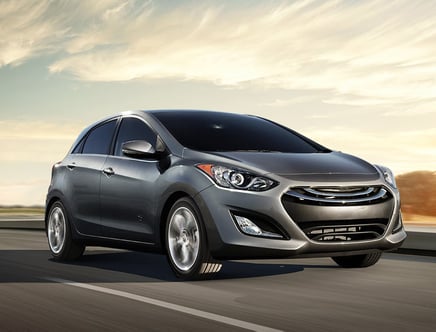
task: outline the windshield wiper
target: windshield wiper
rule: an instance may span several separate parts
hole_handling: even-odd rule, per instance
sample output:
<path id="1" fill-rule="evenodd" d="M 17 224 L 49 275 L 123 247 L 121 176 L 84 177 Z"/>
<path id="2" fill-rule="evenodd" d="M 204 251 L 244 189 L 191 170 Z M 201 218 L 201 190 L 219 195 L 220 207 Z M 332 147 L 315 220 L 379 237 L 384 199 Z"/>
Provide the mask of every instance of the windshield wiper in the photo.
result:
<path id="1" fill-rule="evenodd" d="M 280 151 L 275 150 L 261 149 L 240 149 L 238 150 L 234 150 L 234 152 L 255 152 L 272 153 L 283 153 Z"/>

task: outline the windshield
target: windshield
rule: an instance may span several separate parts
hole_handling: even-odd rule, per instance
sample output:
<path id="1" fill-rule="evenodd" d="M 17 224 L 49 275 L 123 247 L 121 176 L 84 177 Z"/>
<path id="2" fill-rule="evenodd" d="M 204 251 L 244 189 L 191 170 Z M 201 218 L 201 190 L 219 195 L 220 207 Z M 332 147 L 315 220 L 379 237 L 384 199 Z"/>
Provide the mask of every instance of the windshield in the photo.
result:
<path id="1" fill-rule="evenodd" d="M 227 113 L 200 111 L 156 111 L 152 113 L 183 146 L 194 150 L 205 151 L 251 151 L 297 153 L 306 153 L 327 152 L 328 150 L 314 142 L 286 128 L 264 119 L 252 116 Z"/>

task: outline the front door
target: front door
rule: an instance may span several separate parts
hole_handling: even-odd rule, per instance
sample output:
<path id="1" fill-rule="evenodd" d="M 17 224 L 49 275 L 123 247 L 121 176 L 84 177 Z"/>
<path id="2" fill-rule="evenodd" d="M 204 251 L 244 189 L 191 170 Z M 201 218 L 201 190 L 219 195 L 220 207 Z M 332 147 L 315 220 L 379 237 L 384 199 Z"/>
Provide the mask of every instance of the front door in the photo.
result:
<path id="1" fill-rule="evenodd" d="M 154 159 L 140 160 L 125 156 L 122 152 L 122 143 L 134 140 L 146 140 L 154 146 L 156 142 L 156 135 L 145 122 L 135 117 L 127 117 L 122 119 L 115 143 L 114 153 L 106 159 L 101 178 L 100 198 L 102 231 L 104 237 L 149 243 L 154 243 L 154 225 L 156 221 L 156 209 L 158 193 L 156 193 L 156 184 L 160 175 L 158 161 Z"/>

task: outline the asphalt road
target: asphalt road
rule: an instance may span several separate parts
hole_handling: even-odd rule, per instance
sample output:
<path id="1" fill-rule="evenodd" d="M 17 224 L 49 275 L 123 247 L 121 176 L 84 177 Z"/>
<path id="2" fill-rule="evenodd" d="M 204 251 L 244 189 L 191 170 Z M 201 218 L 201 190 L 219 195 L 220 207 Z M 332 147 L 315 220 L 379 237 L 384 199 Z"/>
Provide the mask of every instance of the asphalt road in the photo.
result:
<path id="1" fill-rule="evenodd" d="M 329 259 L 307 259 L 225 262 L 218 278 L 209 281 L 181 282 L 174 278 L 164 256 L 98 248 L 89 249 L 81 260 L 73 264 L 51 262 L 44 233 L 39 231 L 0 230 L 0 331 L 184 331 L 263 330 L 274 329 L 290 331 L 434 331 L 436 326 L 436 258 L 385 253 L 378 265 L 365 269 L 341 269 Z"/>

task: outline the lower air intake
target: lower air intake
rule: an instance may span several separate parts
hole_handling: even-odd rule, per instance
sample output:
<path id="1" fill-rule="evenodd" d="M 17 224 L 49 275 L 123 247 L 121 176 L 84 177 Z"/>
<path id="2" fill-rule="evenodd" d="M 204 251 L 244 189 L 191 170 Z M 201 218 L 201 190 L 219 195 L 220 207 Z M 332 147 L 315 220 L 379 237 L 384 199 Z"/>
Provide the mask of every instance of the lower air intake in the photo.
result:
<path id="1" fill-rule="evenodd" d="M 359 220 L 347 221 L 303 222 L 298 224 L 308 238 L 314 241 L 324 242 L 347 241 L 353 241 L 372 240 L 380 238 L 384 233 L 388 223 L 388 219 L 377 219 L 373 220 Z"/>

